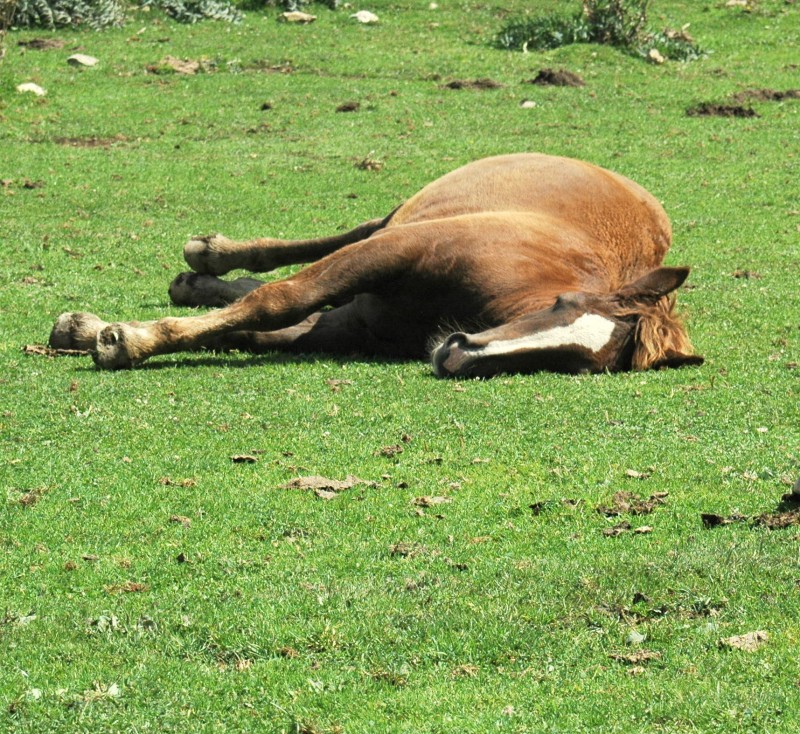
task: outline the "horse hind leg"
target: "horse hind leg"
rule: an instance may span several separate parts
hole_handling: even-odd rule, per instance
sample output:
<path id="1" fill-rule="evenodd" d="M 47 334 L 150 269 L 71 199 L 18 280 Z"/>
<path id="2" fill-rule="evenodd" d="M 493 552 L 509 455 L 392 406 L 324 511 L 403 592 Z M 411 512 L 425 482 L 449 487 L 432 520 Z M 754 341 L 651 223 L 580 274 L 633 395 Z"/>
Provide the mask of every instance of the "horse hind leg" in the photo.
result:
<path id="1" fill-rule="evenodd" d="M 223 275 L 235 269 L 244 269 L 254 273 L 267 272 L 284 265 L 314 262 L 348 245 L 364 240 L 387 225 L 394 213 L 386 217 L 362 223 L 350 231 L 329 237 L 301 240 L 287 240 L 264 238 L 242 241 L 231 240 L 219 234 L 193 238 L 184 247 L 184 258 L 191 269 L 198 274 Z"/>
<path id="2" fill-rule="evenodd" d="M 193 307 L 222 307 L 230 304 L 262 285 L 262 281 L 250 278 L 240 278 L 230 281 L 225 281 L 215 276 L 196 273 L 181 273 L 172 282 L 169 287 L 169 294 L 172 301 L 175 305 Z"/>

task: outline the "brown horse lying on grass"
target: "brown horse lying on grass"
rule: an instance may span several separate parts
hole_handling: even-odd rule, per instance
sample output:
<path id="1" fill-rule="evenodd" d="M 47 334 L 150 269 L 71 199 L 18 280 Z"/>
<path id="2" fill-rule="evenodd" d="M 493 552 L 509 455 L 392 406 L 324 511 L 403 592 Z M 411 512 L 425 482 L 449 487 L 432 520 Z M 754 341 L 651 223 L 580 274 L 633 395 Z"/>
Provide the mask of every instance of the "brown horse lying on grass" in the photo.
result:
<path id="1" fill-rule="evenodd" d="M 431 183 L 389 215 L 333 237 L 293 241 L 268 239 L 234 242 L 219 235 L 190 240 L 183 252 L 193 272 L 179 275 L 170 286 L 170 296 L 177 305 L 225 307 L 202 315 L 145 322 L 107 323 L 88 313 L 67 313 L 59 317 L 49 338 L 52 347 L 90 350 L 98 367 L 114 369 L 131 367 L 155 355 L 198 349 L 351 353 L 418 358 L 429 352 L 437 376 L 490 376 L 502 373 L 546 370 L 570 373 L 634 370 L 701 363 L 673 309 L 675 291 L 688 276 L 688 268 L 660 267 L 671 241 L 671 225 L 662 207 L 647 191 L 625 177 L 579 161 L 536 154 L 516 154 L 485 159 L 469 164 Z M 264 273 L 284 264 L 313 262 L 294 276 L 265 284 L 247 277 L 227 282 L 216 277 L 238 268 Z M 452 332 L 454 325 L 477 333 Z"/>

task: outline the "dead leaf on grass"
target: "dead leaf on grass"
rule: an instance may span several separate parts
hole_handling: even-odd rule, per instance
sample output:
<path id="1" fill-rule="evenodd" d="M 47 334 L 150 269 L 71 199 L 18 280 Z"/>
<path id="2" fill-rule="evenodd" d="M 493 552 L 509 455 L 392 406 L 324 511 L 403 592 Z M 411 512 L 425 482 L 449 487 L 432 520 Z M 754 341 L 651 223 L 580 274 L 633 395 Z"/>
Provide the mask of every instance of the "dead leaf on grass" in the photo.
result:
<path id="1" fill-rule="evenodd" d="M 426 549 L 421 544 L 414 542 L 399 542 L 389 546 L 390 556 L 395 557 L 408 558 L 423 554 Z"/>
<path id="2" fill-rule="evenodd" d="M 338 379 L 330 378 L 325 380 L 325 382 L 331 390 L 331 392 L 336 393 L 340 392 L 343 386 L 353 385 L 353 381 L 346 379 Z"/>
<path id="3" fill-rule="evenodd" d="M 631 524 L 627 521 L 623 521 L 612 527 L 603 529 L 602 534 L 608 537 L 615 537 L 624 533 L 631 529 Z"/>
<path id="4" fill-rule="evenodd" d="M 381 456 L 388 458 L 392 458 L 397 455 L 403 453 L 404 449 L 402 445 L 396 444 L 395 445 L 385 446 L 380 449 L 375 454 Z"/>
<path id="5" fill-rule="evenodd" d="M 314 494 L 319 498 L 325 500 L 331 500 L 337 497 L 338 493 L 334 491 L 322 489 L 314 489 Z"/>
<path id="6" fill-rule="evenodd" d="M 286 489 L 299 489 L 304 490 L 340 492 L 350 489 L 357 485 L 362 484 L 369 486 L 375 486 L 375 483 L 367 481 L 351 475 L 348 475 L 345 480 L 337 480 L 317 475 L 312 476 L 298 477 L 291 480 L 279 488 Z"/>
<path id="7" fill-rule="evenodd" d="M 184 488 L 189 488 L 197 486 L 197 480 L 193 478 L 189 478 L 178 480 L 174 480 L 169 477 L 163 477 L 158 480 L 158 484 L 165 486 L 176 486 Z"/>
<path id="8" fill-rule="evenodd" d="M 121 593 L 141 593 L 149 590 L 150 586 L 146 583 L 130 581 L 126 581 L 126 582 L 104 586 L 105 591 L 112 594 Z"/>
<path id="9" fill-rule="evenodd" d="M 767 642 L 769 636 L 766 631 L 755 631 L 741 635 L 724 638 L 719 640 L 719 645 L 724 648 L 741 650 L 747 652 L 754 652 Z"/>
<path id="10" fill-rule="evenodd" d="M 712 513 L 701 513 L 701 517 L 704 527 L 708 528 L 712 528 L 720 526 L 727 525 L 737 522 L 742 522 L 748 519 L 745 515 L 735 514 L 728 516 L 724 516 Z"/>
<path id="11" fill-rule="evenodd" d="M 192 522 L 191 518 L 185 516 L 177 515 L 173 515 L 169 517 L 169 522 L 182 525 L 187 528 L 191 526 Z"/>
<path id="12" fill-rule="evenodd" d="M 612 653 L 608 656 L 617 662 L 630 665 L 641 665 L 661 658 L 661 653 L 657 651 L 639 650 L 628 653 Z"/>
<path id="13" fill-rule="evenodd" d="M 447 504 L 453 502 L 451 498 L 443 496 L 421 496 L 413 499 L 412 504 L 419 507 L 428 508 L 444 504 Z"/>
<path id="14" fill-rule="evenodd" d="M 455 678 L 473 678 L 477 676 L 480 670 L 478 666 L 471 664 L 463 664 L 457 666 L 452 670 L 451 675 Z"/>
<path id="15" fill-rule="evenodd" d="M 39 500 L 49 491 L 47 487 L 39 487 L 26 491 L 18 498 L 17 502 L 24 507 L 31 507 L 38 503 Z"/>
<path id="16" fill-rule="evenodd" d="M 355 163 L 355 167 L 361 170 L 372 171 L 377 172 L 383 170 L 384 163 L 380 160 L 372 157 L 371 153 Z"/>
<path id="17" fill-rule="evenodd" d="M 369 674 L 372 679 L 378 681 L 385 682 L 394 687 L 405 687 L 408 683 L 408 676 L 402 673 L 392 671 L 378 670 Z"/>
<path id="18" fill-rule="evenodd" d="M 642 472 L 632 469 L 627 469 L 624 474 L 629 478 L 637 479 L 642 480 L 649 478 L 651 474 L 650 472 Z"/>

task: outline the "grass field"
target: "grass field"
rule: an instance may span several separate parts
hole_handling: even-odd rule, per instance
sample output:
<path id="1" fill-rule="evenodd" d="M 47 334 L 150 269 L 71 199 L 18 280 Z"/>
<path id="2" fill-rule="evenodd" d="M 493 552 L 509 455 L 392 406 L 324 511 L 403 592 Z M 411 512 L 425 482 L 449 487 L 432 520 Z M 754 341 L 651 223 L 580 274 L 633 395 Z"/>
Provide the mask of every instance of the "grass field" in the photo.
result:
<path id="1" fill-rule="evenodd" d="M 800 89 L 800 16 L 795 3 L 761 0 L 751 13 L 716 0 L 654 2 L 652 25 L 689 28 L 709 56 L 693 63 L 654 65 L 606 47 L 586 45 L 527 55 L 494 50 L 492 36 L 527 3 L 376 2 L 377 27 L 359 26 L 347 11 L 311 6 L 318 19 L 309 27 L 277 23 L 275 10 L 249 13 L 241 25 L 180 26 L 151 13 L 135 12 L 125 28 L 106 32 L 13 32 L 0 68 L 0 602 L 0 727 L 10 732 L 569 732 L 800 732 L 800 533 L 797 527 L 769 530 L 752 519 L 775 510 L 800 472 L 800 100 L 745 100 L 757 117 L 688 116 L 685 110 L 702 102 L 724 104 L 748 89 Z M 196 354 L 157 358 L 132 372 L 97 372 L 89 359 L 25 355 L 23 345 L 44 342 L 58 313 L 85 309 L 114 320 L 189 313 L 170 305 L 165 286 L 182 268 L 181 247 L 190 235 L 220 231 L 231 237 L 325 235 L 386 213 L 433 178 L 482 156 L 527 150 L 579 157 L 621 172 L 653 191 L 673 219 L 674 244 L 667 263 L 694 268 L 679 300 L 704 367 L 660 372 L 574 377 L 543 374 L 461 382 L 435 380 L 427 364 L 299 357 Z M 285 484 L 310 475 L 364 480 L 329 500 Z M 585 79 L 582 89 L 524 84 L 544 67 L 569 69 Z M 622 491 L 653 500 L 650 515 L 598 513 Z M 205 63 L 196 75 L 164 73 L 166 55 Z M 759 630 L 769 637 L 753 652 L 720 641 Z M 77 50 L 100 59 L 96 68 L 73 69 L 65 59 Z M 61 39 L 64 47 L 37 51 L 17 44 L 36 38 Z M 447 82 L 489 78 L 501 87 L 449 89 Z M 700 513 L 749 518 L 707 529 Z M 48 90 L 41 99 L 14 88 L 33 81 Z M 631 530 L 605 534 L 624 520 Z"/>

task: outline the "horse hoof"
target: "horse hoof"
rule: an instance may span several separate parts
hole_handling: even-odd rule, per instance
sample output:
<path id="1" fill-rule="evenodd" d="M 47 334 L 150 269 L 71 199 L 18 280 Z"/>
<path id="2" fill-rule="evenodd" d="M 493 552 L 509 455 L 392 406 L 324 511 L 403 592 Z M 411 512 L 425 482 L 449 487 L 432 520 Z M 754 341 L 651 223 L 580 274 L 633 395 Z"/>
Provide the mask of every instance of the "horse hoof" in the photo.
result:
<path id="1" fill-rule="evenodd" d="M 208 236 L 198 237 L 191 240 L 184 246 L 183 252 L 185 261 L 193 271 L 200 274 L 222 275 L 228 272 L 232 269 L 225 265 L 225 251 L 231 243 L 229 239 L 219 234 Z"/>
<path id="2" fill-rule="evenodd" d="M 127 341 L 126 326 L 122 324 L 110 324 L 100 331 L 97 337 L 95 346 L 92 356 L 95 363 L 99 368 L 112 370 L 125 369 L 134 366 L 135 361 L 130 355 Z"/>
<path id="3" fill-rule="evenodd" d="M 196 307 L 202 304 L 197 301 L 196 294 L 196 280 L 202 276 L 195 272 L 189 273 L 181 273 L 173 280 L 169 287 L 168 292 L 171 300 L 175 305 L 180 306 Z"/>
<path id="4" fill-rule="evenodd" d="M 49 346 L 55 349 L 94 350 L 98 334 L 107 324 L 93 314 L 85 312 L 76 312 L 74 313 L 64 313 L 59 316 L 52 329 L 49 339 Z"/>

